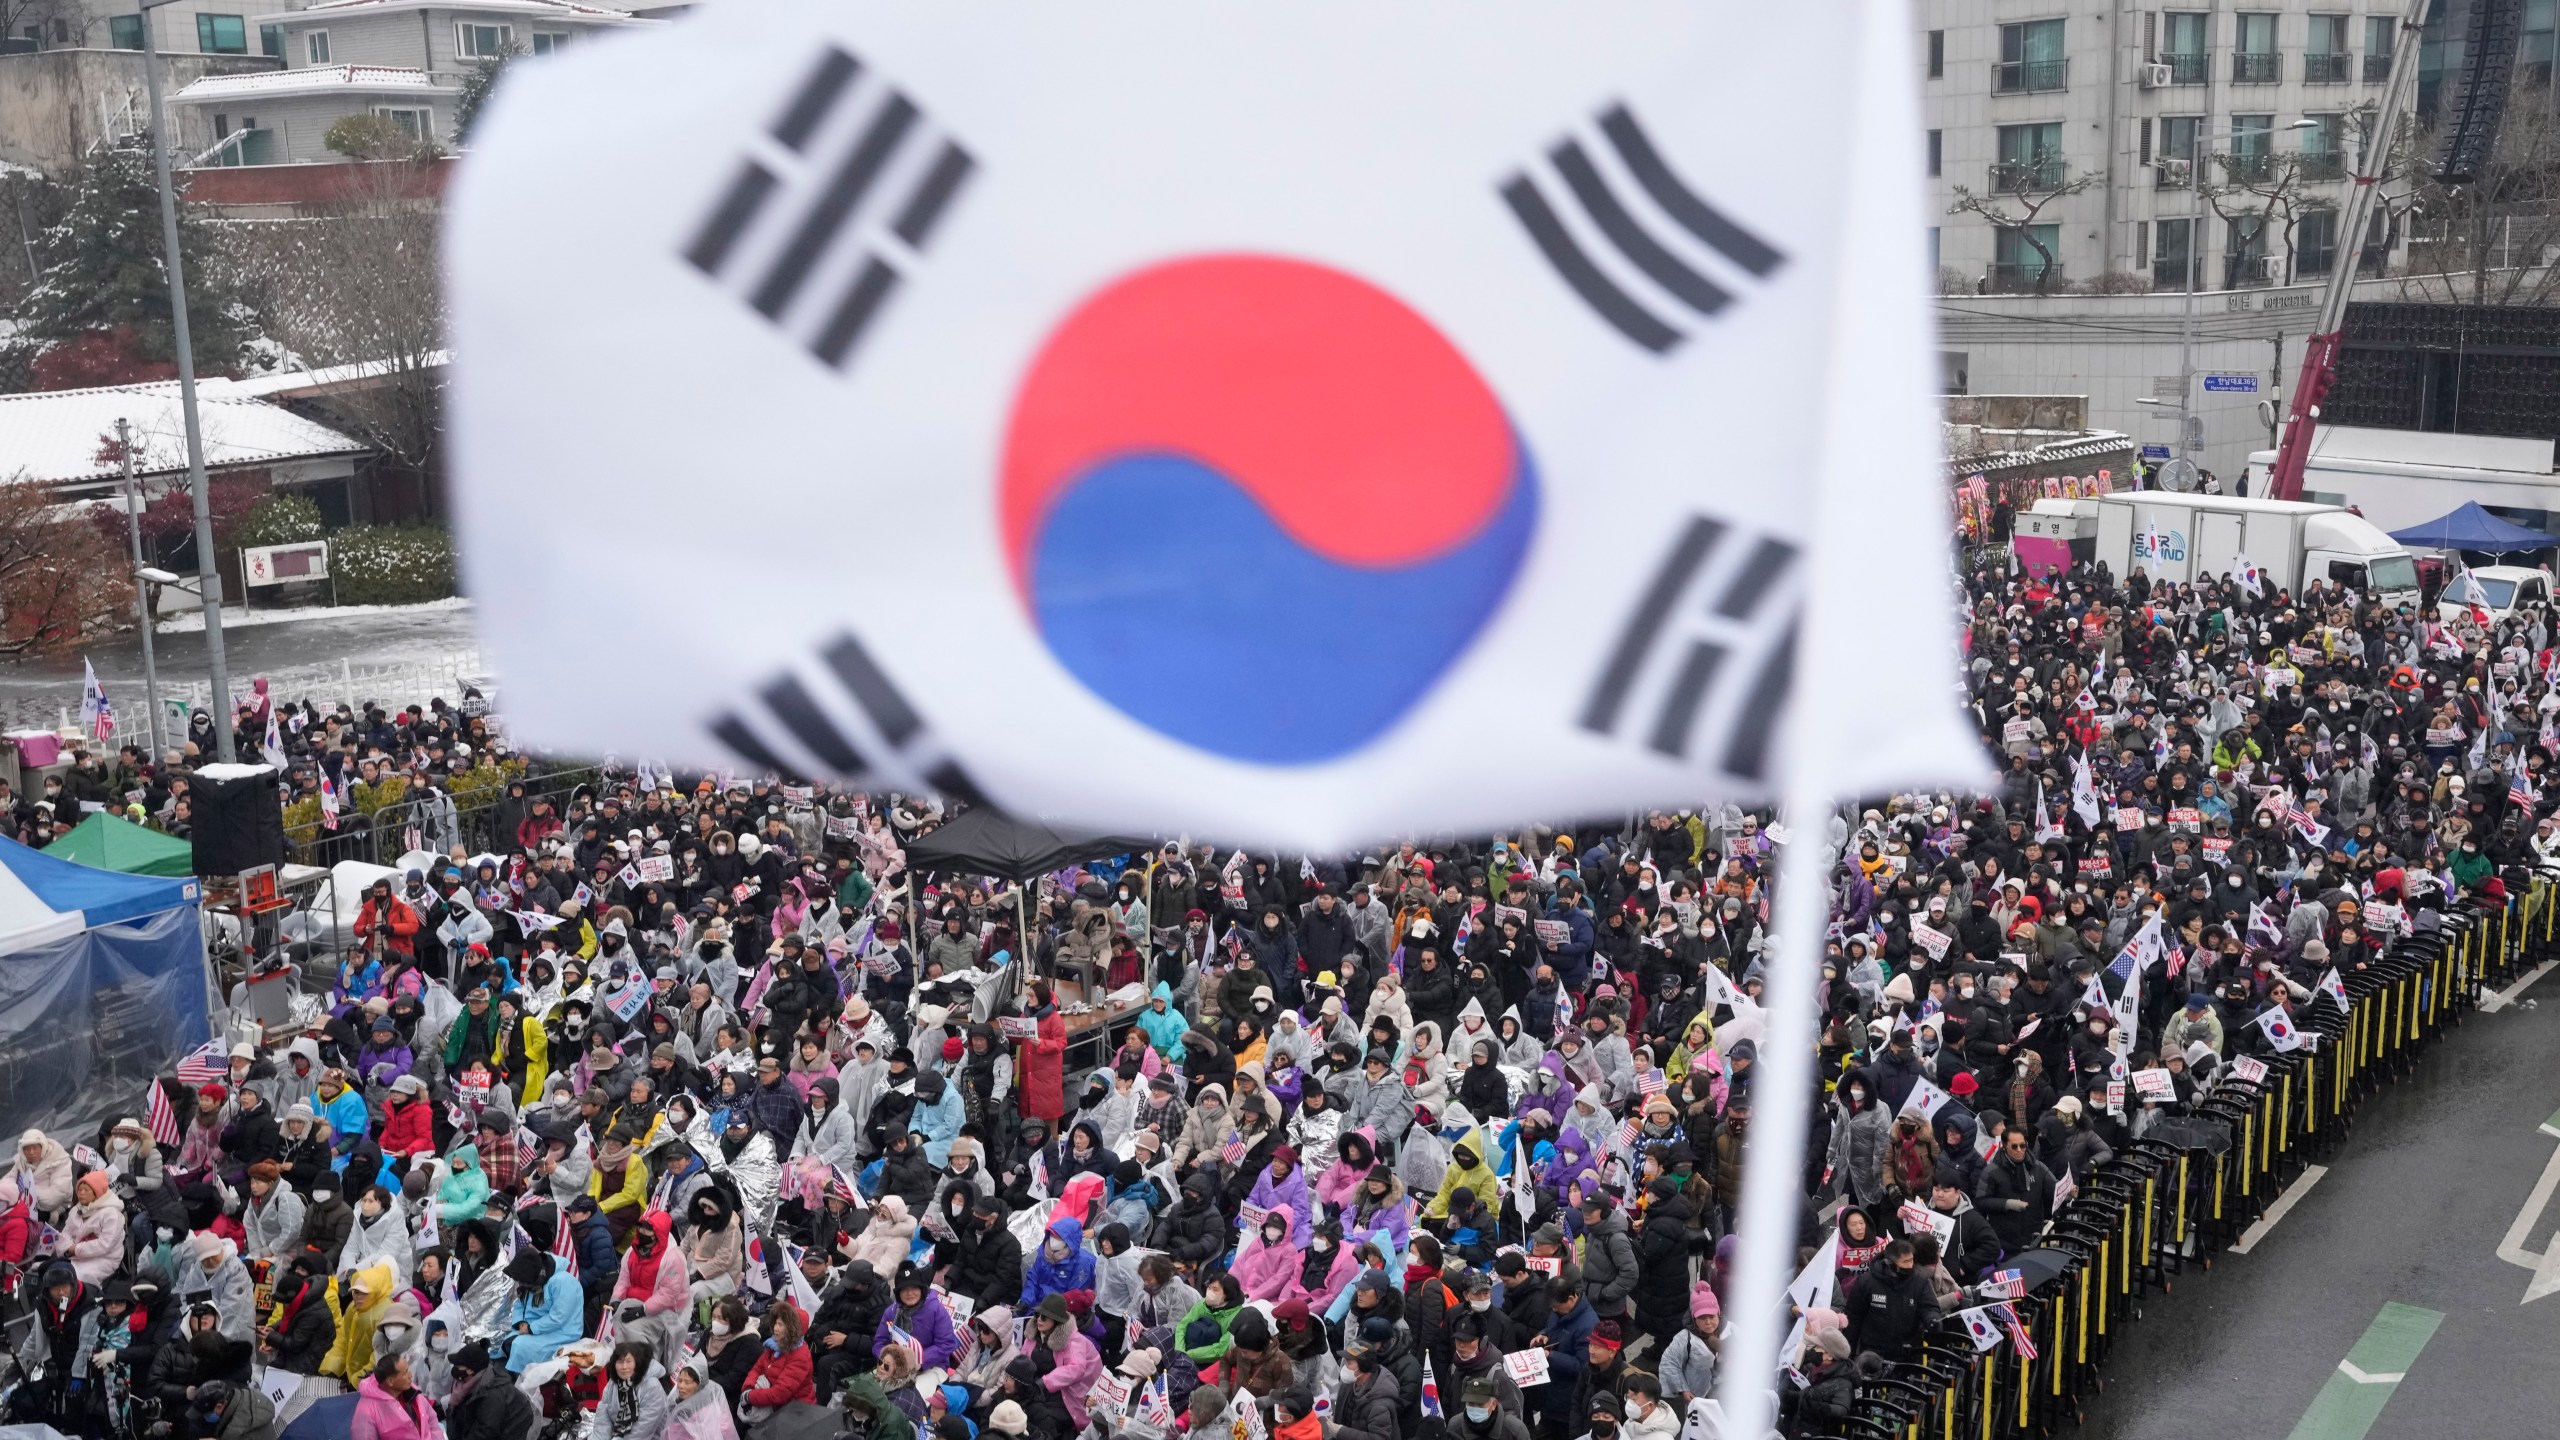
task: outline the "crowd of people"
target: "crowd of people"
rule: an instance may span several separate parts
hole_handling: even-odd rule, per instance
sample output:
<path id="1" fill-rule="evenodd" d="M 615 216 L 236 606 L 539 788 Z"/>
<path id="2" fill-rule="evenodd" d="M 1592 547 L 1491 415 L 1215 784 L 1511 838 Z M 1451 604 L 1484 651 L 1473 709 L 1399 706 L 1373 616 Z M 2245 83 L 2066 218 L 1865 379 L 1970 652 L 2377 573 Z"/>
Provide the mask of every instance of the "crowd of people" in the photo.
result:
<path id="1" fill-rule="evenodd" d="M 1731 806 L 1321 858 L 1170 844 L 1014 885 L 910 866 L 907 847 L 946 816 L 933 801 L 642 768 L 566 795 L 510 794 L 485 852 L 459 842 L 368 893 L 319 1015 L 298 1033 L 217 1045 L 91 1134 L 25 1133 L 0 1187 L 0 1258 L 15 1276 L 13 1415 L 66 1431 L 250 1440 L 343 1389 L 358 1440 L 732 1440 L 738 1436 L 1047 1440 L 1216 1434 L 1289 1440 L 1669 1440 L 1717 1386 L 1729 1276 L 1739 1243 L 1791 1246 L 1806 1276 L 1786 1314 L 1740 1318 L 1793 1334 L 1780 1405 L 1790 1435 L 1821 1435 L 1948 1316 L 2006 1296 L 2002 1271 L 2095 1166 L 2209 1093 L 2233 1061 L 2302 1043 L 2291 1016 L 2466 892 L 2495 897 L 2560 847 L 2539 792 L 2555 748 L 2550 616 L 2440 622 L 2315 582 L 2299 594 L 2081 572 L 2031 580 L 1994 569 L 1967 577 L 1969 682 L 2004 779 L 1991 795 L 1890 797 L 1794 830 Z M 1834 902 L 1822 973 L 1818 1118 L 1803 1150 L 1751 1130 L 1771 883 L 1829 856 Z M 488 762 L 492 727 L 442 708 L 290 715 L 285 743 L 299 789 Z M 1801 1175 L 1795 1234 L 1737 1236 L 1738 1185 L 1750 1164 Z M 108 796 L 162 822 L 184 801 L 184 757 Z"/>

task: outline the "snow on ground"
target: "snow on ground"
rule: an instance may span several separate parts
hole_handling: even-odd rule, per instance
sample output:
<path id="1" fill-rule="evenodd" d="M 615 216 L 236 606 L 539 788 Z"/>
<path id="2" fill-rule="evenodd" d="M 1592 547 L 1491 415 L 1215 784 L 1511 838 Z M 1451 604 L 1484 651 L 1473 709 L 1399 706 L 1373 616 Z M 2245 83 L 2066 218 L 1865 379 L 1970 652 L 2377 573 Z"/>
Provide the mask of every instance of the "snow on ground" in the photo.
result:
<path id="1" fill-rule="evenodd" d="M 248 611 L 233 603 L 223 608 L 223 626 L 226 631 L 243 627 L 362 616 L 420 614 L 470 609 L 468 598 L 456 596 L 412 605 L 368 605 L 264 608 Z M 165 634 L 201 632 L 204 627 L 202 612 L 191 611 L 161 620 L 154 633 Z"/>

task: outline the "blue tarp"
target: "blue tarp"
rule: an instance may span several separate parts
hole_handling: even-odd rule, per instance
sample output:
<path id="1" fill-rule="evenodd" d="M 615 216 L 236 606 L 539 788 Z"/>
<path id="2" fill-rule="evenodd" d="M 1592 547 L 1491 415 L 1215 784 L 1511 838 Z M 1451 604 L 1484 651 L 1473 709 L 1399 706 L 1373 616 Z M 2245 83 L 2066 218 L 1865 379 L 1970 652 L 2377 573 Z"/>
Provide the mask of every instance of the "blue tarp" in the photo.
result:
<path id="1" fill-rule="evenodd" d="M 13 1133 L 31 1126 L 85 1132 L 102 1120 L 141 1115 L 146 1083 L 212 1036 L 212 1024 L 196 880 L 108 872 L 50 856 L 0 837 L 0 1132 Z"/>
<path id="2" fill-rule="evenodd" d="M 2391 538 L 2404 544 L 2437 549 L 2505 553 L 2560 547 L 2560 538 L 2508 521 L 2488 512 L 2476 502 L 2467 502 L 2449 514 L 2407 529 L 2391 532 Z"/>

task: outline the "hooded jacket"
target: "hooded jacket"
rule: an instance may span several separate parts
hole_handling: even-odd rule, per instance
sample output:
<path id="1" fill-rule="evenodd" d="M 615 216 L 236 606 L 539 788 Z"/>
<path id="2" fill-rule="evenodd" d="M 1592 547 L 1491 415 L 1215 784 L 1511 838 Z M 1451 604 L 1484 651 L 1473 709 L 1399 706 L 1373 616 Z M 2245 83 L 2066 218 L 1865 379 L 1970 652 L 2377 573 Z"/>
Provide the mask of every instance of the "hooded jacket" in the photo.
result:
<path id="1" fill-rule="evenodd" d="M 1013 1309 L 1025 1315 L 1051 1294 L 1061 1295 L 1077 1290 L 1092 1291 L 1095 1287 L 1095 1257 L 1083 1247 L 1083 1226 L 1073 1218 L 1059 1218 L 1048 1226 L 1040 1249 L 1027 1259 L 1025 1281 Z M 1050 1237 L 1063 1242 L 1068 1252 L 1066 1260 L 1052 1260 L 1048 1253 Z"/>

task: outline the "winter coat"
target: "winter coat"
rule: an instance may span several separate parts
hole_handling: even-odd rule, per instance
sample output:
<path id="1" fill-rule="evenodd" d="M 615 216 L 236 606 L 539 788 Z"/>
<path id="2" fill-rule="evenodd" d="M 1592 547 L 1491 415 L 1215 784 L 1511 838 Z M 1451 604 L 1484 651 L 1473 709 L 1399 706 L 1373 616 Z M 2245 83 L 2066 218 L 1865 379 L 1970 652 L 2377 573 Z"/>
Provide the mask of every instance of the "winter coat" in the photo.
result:
<path id="1" fill-rule="evenodd" d="M 1826 1156 L 1828 1175 L 1824 1193 L 1844 1195 L 1857 1206 L 1872 1207 L 1885 1200 L 1885 1164 L 1893 1126 L 1883 1103 L 1872 1094 L 1854 1109 L 1844 1092 L 1838 1103 Z"/>
<path id="2" fill-rule="evenodd" d="M 777 1341 L 769 1338 L 745 1378 L 741 1392 L 741 1405 L 763 1409 L 776 1409 L 796 1401 L 814 1401 L 813 1359 L 806 1344 L 795 1344 L 787 1351 L 780 1349 Z"/>
<path id="3" fill-rule="evenodd" d="M 1095 1289 L 1095 1257 L 1083 1247 L 1083 1226 L 1074 1218 L 1060 1218 L 1049 1224 L 1040 1247 L 1026 1260 L 1024 1283 L 1013 1305 L 1016 1314 L 1030 1314 L 1048 1295 Z M 1064 1242 L 1069 1254 L 1064 1261 L 1053 1261 L 1047 1254 L 1049 1236 Z"/>
<path id="4" fill-rule="evenodd" d="M 923 1351 L 921 1367 L 928 1369 L 947 1366 L 958 1348 L 958 1336 L 949 1312 L 938 1295 L 928 1291 L 919 1304 L 911 1309 L 893 1302 L 883 1314 L 874 1336 L 874 1352 L 890 1343 L 889 1329 L 893 1324 L 913 1336 Z"/>
<path id="5" fill-rule="evenodd" d="M 1639 1277 L 1638 1262 L 1625 1215 L 1612 1211 L 1585 1232 L 1582 1251 L 1583 1295 L 1600 1318 L 1624 1317 Z"/>
<path id="6" fill-rule="evenodd" d="M 75 1204 L 63 1223 L 61 1235 L 64 1256 L 70 1260 L 83 1285 L 99 1285 L 122 1265 L 127 1241 L 127 1220 L 122 1202 L 109 1190 L 92 1204 Z M 278 1190 L 277 1195 L 290 1195 L 290 1191 Z M 298 1221 L 299 1201 L 294 1204 Z"/>
<path id="7" fill-rule="evenodd" d="M 358 1402 L 349 1419 L 349 1440 L 443 1440 L 444 1433 L 431 1400 L 422 1392 L 412 1390 L 409 1404 L 385 1391 L 369 1373 L 357 1386 Z"/>
<path id="8" fill-rule="evenodd" d="M 1024 1117 L 1056 1122 L 1066 1114 L 1063 1080 L 1063 1058 L 1066 1044 L 1064 1021 L 1053 1005 L 1037 1018 L 1037 1035 L 1032 1039 L 1020 1041 L 1016 1069 L 1020 1110 Z"/>
<path id="9" fill-rule="evenodd" d="M 1687 1197 L 1676 1195 L 1655 1202 L 1646 1214 L 1643 1230 L 1635 1245 L 1640 1272 L 1632 1301 L 1640 1327 L 1655 1334 L 1679 1323 L 1687 1316 L 1690 1294 L 1688 1257 L 1693 1236 L 1694 1209 Z"/>
<path id="10" fill-rule="evenodd" d="M 1344 1379 L 1337 1391 L 1333 1403 L 1334 1440 L 1402 1440 L 1400 1393 L 1395 1376 L 1382 1368 L 1365 1380 Z"/>

